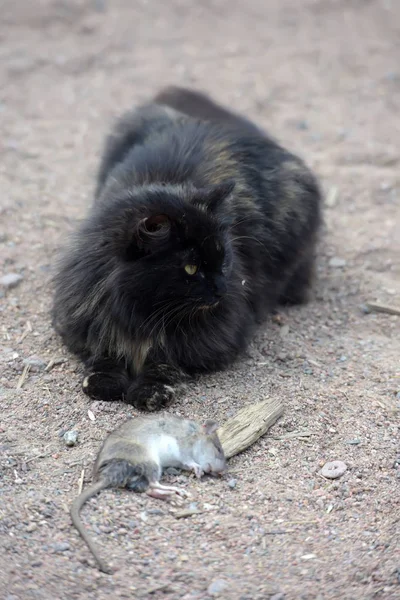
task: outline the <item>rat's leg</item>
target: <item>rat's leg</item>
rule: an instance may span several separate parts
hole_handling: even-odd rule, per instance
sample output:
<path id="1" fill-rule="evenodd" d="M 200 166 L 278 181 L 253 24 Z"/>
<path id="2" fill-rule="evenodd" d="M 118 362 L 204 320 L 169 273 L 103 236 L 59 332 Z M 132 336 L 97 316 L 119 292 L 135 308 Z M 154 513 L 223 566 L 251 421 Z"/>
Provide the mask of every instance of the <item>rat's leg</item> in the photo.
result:
<path id="1" fill-rule="evenodd" d="M 85 394 L 94 399 L 108 401 L 123 401 L 126 396 L 130 381 L 128 373 L 123 362 L 108 358 L 99 358 L 101 359 L 87 361 L 87 372 L 82 384 L 82 388 Z"/>

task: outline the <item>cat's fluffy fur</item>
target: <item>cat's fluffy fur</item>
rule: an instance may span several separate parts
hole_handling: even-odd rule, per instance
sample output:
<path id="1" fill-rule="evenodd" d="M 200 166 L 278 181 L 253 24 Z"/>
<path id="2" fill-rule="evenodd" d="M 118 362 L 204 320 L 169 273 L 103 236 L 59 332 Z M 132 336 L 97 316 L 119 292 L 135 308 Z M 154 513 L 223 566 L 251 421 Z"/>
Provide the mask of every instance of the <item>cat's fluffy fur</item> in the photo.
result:
<path id="1" fill-rule="evenodd" d="M 220 369 L 232 362 L 248 341 L 256 325 L 281 302 L 301 302 L 305 300 L 313 273 L 315 242 L 320 219 L 320 192 L 314 176 L 301 160 L 284 149 L 250 122 L 224 109 L 202 94 L 177 88 L 166 88 L 150 103 L 136 109 L 122 117 L 107 140 L 99 172 L 95 202 L 61 258 L 55 281 L 54 323 L 68 348 L 84 361 L 88 371 L 82 389 L 92 397 L 108 400 L 123 400 L 143 410 L 157 410 L 171 402 L 177 384 L 188 375 Z"/>

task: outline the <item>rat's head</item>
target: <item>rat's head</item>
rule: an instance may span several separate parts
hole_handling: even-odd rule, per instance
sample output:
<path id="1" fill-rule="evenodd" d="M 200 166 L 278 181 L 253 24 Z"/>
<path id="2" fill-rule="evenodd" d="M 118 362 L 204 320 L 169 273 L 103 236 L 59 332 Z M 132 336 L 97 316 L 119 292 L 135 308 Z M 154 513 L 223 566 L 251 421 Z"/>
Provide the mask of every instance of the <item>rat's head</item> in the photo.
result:
<path id="1" fill-rule="evenodd" d="M 120 317 L 125 314 L 125 321 L 131 322 L 134 310 L 136 324 L 138 319 L 147 324 L 150 329 L 158 326 L 157 322 L 164 327 L 186 317 L 191 317 L 200 309 L 209 309 L 216 306 L 227 292 L 232 268 L 232 250 L 229 233 L 229 223 L 221 206 L 234 188 L 234 181 L 199 189 L 190 186 L 154 184 L 140 187 L 122 198 L 99 204 L 97 215 L 102 221 L 97 230 L 105 232 L 102 245 L 113 258 L 113 270 L 107 281 L 113 299 L 112 308 Z"/>
<path id="2" fill-rule="evenodd" d="M 226 460 L 222 446 L 217 434 L 218 424 L 212 420 L 208 420 L 203 424 L 201 432 L 193 447 L 193 458 L 200 466 L 205 473 L 216 474 L 223 474 L 226 470 Z"/>

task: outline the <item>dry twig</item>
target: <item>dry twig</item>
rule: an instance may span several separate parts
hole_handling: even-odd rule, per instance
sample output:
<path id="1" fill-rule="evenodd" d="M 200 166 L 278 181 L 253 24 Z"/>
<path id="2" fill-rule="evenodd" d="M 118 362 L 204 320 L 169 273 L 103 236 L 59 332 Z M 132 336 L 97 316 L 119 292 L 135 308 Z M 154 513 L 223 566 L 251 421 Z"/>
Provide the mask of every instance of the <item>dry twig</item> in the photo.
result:
<path id="1" fill-rule="evenodd" d="M 384 313 L 394 315 L 400 316 L 400 307 L 397 307 L 383 304 L 376 302 L 367 302 L 366 305 L 367 309 L 372 312 Z"/>
<path id="2" fill-rule="evenodd" d="M 28 364 L 26 364 L 20 377 L 17 384 L 16 389 L 20 389 L 22 388 L 26 378 L 28 374 L 30 369 L 30 365 Z"/>
<path id="3" fill-rule="evenodd" d="M 78 481 L 78 495 L 80 495 L 82 491 L 84 479 L 85 471 L 85 469 L 82 469 L 81 475 Z"/>

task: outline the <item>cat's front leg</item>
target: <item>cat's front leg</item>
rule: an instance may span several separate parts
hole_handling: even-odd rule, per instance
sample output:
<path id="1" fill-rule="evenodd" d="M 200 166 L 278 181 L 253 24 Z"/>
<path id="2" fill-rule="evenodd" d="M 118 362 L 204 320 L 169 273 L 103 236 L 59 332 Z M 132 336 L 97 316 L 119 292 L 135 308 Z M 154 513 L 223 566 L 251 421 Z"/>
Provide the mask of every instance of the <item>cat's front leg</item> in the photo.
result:
<path id="1" fill-rule="evenodd" d="M 165 408 L 172 402 L 181 383 L 186 377 L 185 373 L 177 367 L 164 363 L 151 362 L 146 364 L 141 372 L 130 386 L 127 393 L 126 402 L 134 406 L 140 410 L 152 412 Z"/>
<path id="2" fill-rule="evenodd" d="M 126 397 L 131 380 L 124 364 L 118 361 L 108 358 L 90 360 L 86 365 L 86 373 L 82 383 L 82 388 L 84 393 L 93 399 L 107 401 L 124 401 Z"/>

